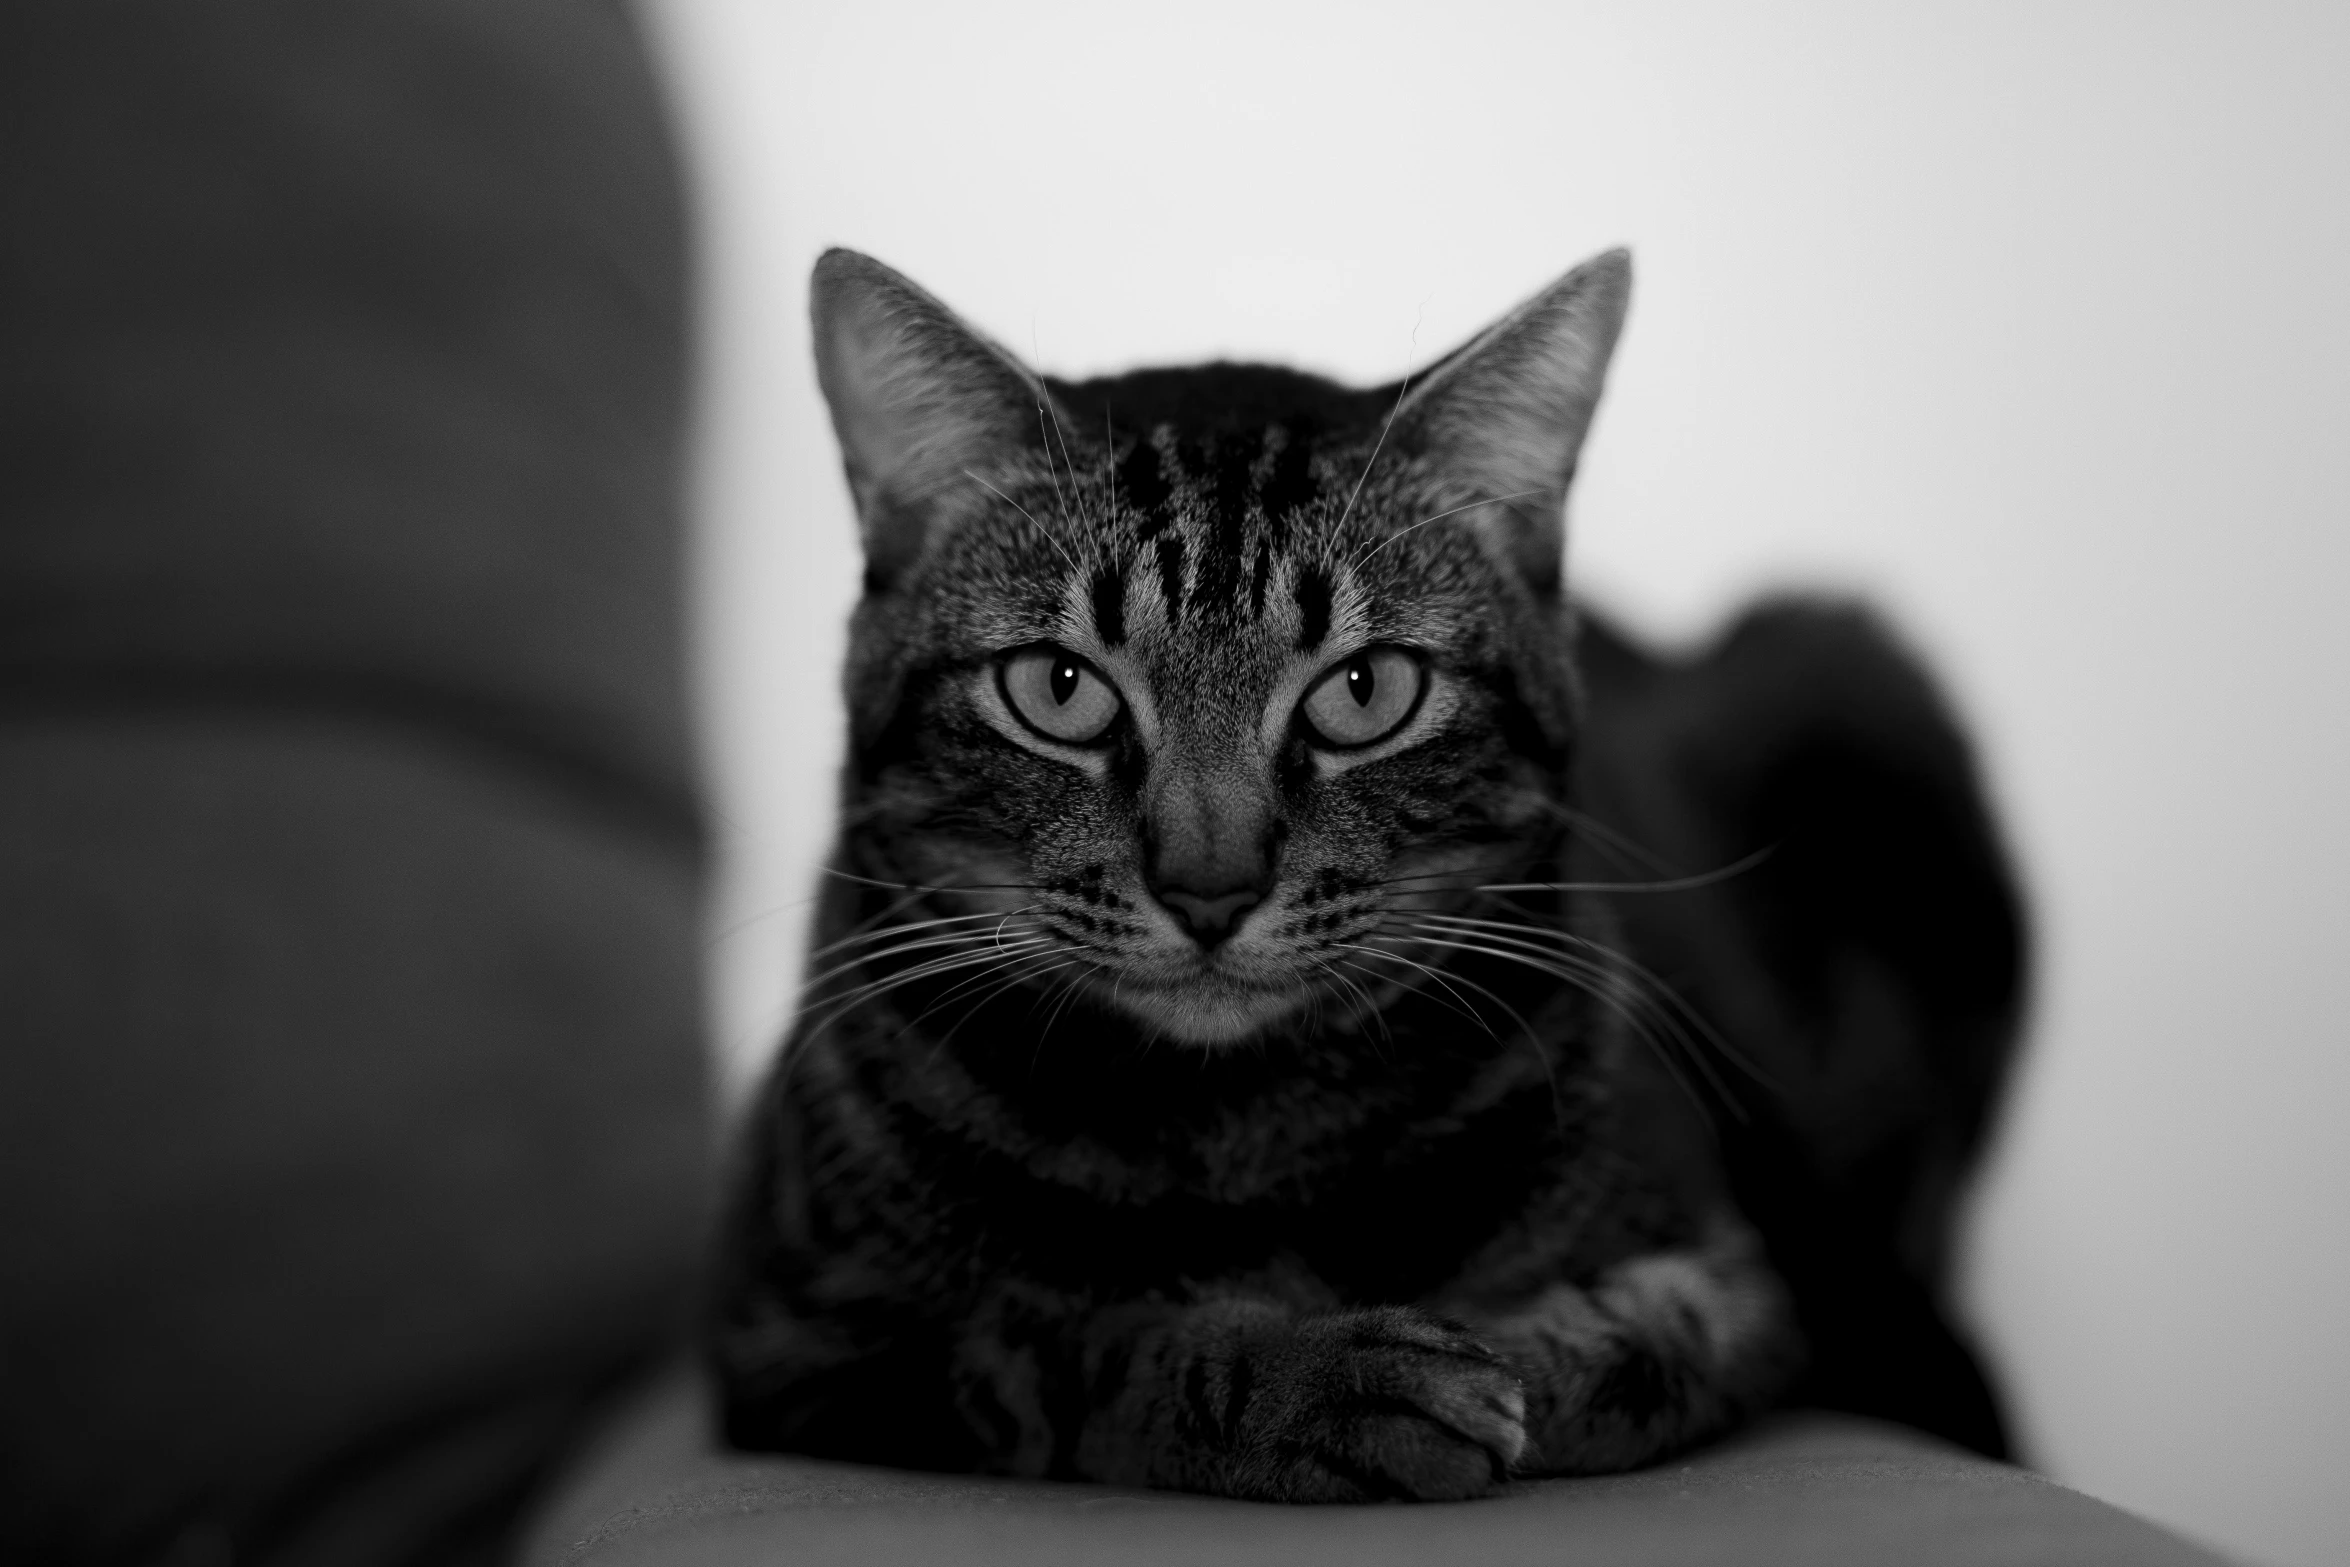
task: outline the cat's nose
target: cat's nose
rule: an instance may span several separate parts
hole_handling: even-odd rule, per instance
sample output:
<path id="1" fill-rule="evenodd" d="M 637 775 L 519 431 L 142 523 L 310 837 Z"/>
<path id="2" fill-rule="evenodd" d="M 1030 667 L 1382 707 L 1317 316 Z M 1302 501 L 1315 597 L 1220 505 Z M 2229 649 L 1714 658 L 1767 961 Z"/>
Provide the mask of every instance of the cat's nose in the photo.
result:
<path id="1" fill-rule="evenodd" d="M 1201 895 L 1175 886 L 1156 890 L 1156 897 L 1184 921 L 1192 937 L 1204 947 L 1213 948 L 1233 933 L 1249 910 L 1262 901 L 1261 894 L 1254 888 L 1245 888 L 1214 895 Z"/>

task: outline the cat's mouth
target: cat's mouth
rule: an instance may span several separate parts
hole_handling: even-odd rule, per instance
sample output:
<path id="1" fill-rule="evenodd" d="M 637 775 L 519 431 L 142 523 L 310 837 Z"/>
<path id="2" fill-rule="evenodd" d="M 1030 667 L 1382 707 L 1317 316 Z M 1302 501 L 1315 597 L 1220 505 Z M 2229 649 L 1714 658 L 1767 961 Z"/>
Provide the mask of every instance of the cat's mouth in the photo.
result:
<path id="1" fill-rule="evenodd" d="M 1351 1032 L 1391 987 L 1366 972 L 1353 983 L 1317 968 L 1217 952 L 1186 963 L 1148 963 L 1092 975 L 1086 983 L 1097 1000 L 1141 1023 L 1156 1038 L 1205 1049 L 1239 1045 L 1308 1020 L 1321 1027 Z"/>

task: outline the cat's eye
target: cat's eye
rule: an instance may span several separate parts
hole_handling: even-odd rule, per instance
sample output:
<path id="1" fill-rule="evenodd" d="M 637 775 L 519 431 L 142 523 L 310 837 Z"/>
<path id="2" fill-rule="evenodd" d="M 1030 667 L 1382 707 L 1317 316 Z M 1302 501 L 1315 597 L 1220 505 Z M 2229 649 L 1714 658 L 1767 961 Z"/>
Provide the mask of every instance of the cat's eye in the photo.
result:
<path id="1" fill-rule="evenodd" d="M 1426 678 L 1419 660 L 1403 649 L 1376 646 L 1357 653 L 1325 673 L 1308 692 L 1300 708 L 1308 726 L 1324 745 L 1340 748 L 1360 747 L 1381 740 L 1402 726 L 1415 712 Z"/>
<path id="2" fill-rule="evenodd" d="M 999 668 L 1003 697 L 1020 718 L 1045 737 L 1070 744 L 1086 744 L 1101 738 L 1119 714 L 1123 703 L 1114 689 L 1092 666 L 1063 649 L 1047 644 L 1008 654 Z"/>

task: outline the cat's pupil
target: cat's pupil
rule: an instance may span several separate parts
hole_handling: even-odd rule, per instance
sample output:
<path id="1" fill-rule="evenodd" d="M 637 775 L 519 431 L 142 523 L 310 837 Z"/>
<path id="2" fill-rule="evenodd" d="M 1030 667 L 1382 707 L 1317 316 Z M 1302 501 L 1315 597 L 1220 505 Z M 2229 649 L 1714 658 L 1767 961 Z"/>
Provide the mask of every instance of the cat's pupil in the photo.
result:
<path id="1" fill-rule="evenodd" d="M 1079 682 L 1080 675 L 1077 666 L 1071 660 L 1056 660 L 1049 681 L 1050 694 L 1056 705 L 1065 705 L 1074 694 Z"/>
<path id="2" fill-rule="evenodd" d="M 1348 690 L 1358 705 L 1366 707 L 1371 703 L 1375 690 L 1376 676 L 1372 665 L 1367 656 L 1359 655 L 1348 663 L 1347 674 Z"/>

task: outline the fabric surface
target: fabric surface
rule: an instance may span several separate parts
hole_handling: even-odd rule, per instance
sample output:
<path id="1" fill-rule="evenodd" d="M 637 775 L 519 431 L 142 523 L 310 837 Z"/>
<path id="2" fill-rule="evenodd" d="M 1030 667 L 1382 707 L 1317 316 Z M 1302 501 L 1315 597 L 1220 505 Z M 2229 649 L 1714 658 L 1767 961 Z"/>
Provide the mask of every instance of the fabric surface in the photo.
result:
<path id="1" fill-rule="evenodd" d="M 1745 1567 L 1898 1563 L 1918 1567 L 2064 1562 L 2075 1567 L 2212 1567 L 2223 1559 L 2125 1513 L 2032 1475 L 1902 1429 L 1848 1416 L 1792 1415 L 1663 1467 L 1625 1476 L 1521 1483 L 1500 1497 L 1471 1503 L 1312 1508 L 1243 1503 L 1087 1485 L 924 1474 L 785 1456 L 720 1452 L 711 1441 L 704 1393 L 684 1376 L 660 1386 L 618 1422 L 529 1533 L 523 1567 L 717 1567 L 787 1561 L 798 1567 L 917 1564 L 1216 1563 L 1220 1567 L 1403 1567 L 1445 1562 L 1556 1567 Z"/>
<path id="2" fill-rule="evenodd" d="M 37 1 L 0 8 L 0 845 L 0 1557 L 8 1561 L 387 1562 L 486 1559 L 608 1386 L 677 1333 L 707 1197 L 706 1101 L 697 1018 L 699 840 L 683 714 L 675 491 L 683 381 L 683 263 L 676 179 L 636 37 L 611 0 Z"/>

